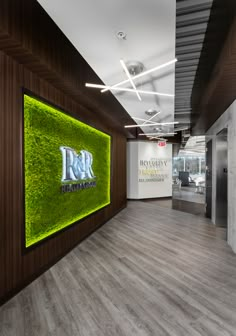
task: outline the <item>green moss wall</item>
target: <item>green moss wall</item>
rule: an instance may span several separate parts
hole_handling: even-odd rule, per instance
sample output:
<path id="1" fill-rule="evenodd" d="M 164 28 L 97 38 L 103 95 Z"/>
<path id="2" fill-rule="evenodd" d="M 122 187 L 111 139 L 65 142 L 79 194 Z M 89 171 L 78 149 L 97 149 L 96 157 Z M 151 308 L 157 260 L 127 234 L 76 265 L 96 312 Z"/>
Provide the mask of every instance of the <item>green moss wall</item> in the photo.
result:
<path id="1" fill-rule="evenodd" d="M 24 95 L 24 159 L 25 181 L 25 246 L 28 247 L 46 238 L 109 204 L 110 202 L 110 154 L 111 138 L 110 136 L 91 127 L 44 103 L 28 95 Z M 61 192 L 62 166 L 62 154 L 60 150 L 60 146 L 67 146 L 73 148 L 78 154 L 82 150 L 88 150 L 93 156 L 93 170 L 95 177 L 96 187 L 64 193 Z"/>

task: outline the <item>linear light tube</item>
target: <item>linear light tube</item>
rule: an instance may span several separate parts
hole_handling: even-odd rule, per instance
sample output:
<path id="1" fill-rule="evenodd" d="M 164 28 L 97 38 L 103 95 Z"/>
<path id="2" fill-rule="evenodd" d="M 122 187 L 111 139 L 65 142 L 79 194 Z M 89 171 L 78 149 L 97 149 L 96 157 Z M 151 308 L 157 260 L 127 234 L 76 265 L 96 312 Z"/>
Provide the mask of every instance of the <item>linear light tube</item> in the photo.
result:
<path id="1" fill-rule="evenodd" d="M 147 137 L 151 140 L 154 139 L 161 140 L 161 138 L 159 137 L 149 136 Z"/>
<path id="2" fill-rule="evenodd" d="M 139 136 L 144 136 L 153 135 L 156 136 L 154 135 L 158 136 L 173 135 L 178 134 L 176 132 L 174 133 L 145 133 L 147 134 L 140 133 Z"/>
<path id="3" fill-rule="evenodd" d="M 132 86 L 135 91 L 137 96 L 140 101 L 142 100 L 133 81 L 127 68 L 125 63 L 121 58 L 120 62 L 130 82 Z"/>
<path id="4" fill-rule="evenodd" d="M 171 125 L 180 123 L 178 122 L 167 122 L 165 123 L 159 123 L 147 124 L 143 124 L 127 125 L 123 127 L 127 128 L 140 127 L 147 127 L 160 125 L 158 126 Z"/>
<path id="5" fill-rule="evenodd" d="M 168 140 L 162 137 L 158 136 L 146 136 L 150 139 L 157 139 L 161 141 L 168 141 Z"/>
<path id="6" fill-rule="evenodd" d="M 155 123 L 154 121 L 150 121 L 145 119 L 134 117 L 131 118 L 137 120 L 142 121 L 149 122 L 151 127 L 152 124 L 156 124 Z"/>
<path id="7" fill-rule="evenodd" d="M 173 94 L 169 94 L 156 92 L 151 91 L 137 90 L 132 89 L 128 88 L 119 88 L 103 85 L 94 84 L 90 83 L 86 83 L 85 85 L 86 87 L 97 88 L 105 88 L 109 90 L 125 91 L 132 92 L 136 93 L 136 91 L 139 93 L 154 95 L 162 96 L 173 97 L 175 96 Z"/>
<path id="8" fill-rule="evenodd" d="M 175 57 L 175 59 L 165 63 L 161 65 L 148 70 L 137 75 L 132 77 L 133 81 L 134 80 L 141 77 L 153 72 L 159 70 L 172 64 L 178 61 L 177 60 Z M 130 81 L 128 80 L 124 80 L 126 81 L 122 81 L 112 86 L 112 88 L 122 85 L 123 84 L 125 84 Z M 106 89 L 101 90 L 101 92 L 105 92 L 109 90 L 109 89 L 106 88 Z"/>
<path id="9" fill-rule="evenodd" d="M 149 122 L 159 114 L 162 112 L 160 111 L 157 112 L 157 113 L 146 121 L 143 123 L 146 124 L 146 122 Z"/>
<path id="10" fill-rule="evenodd" d="M 184 127 L 186 128 L 175 128 L 175 131 L 180 131 L 189 130 L 189 127 Z"/>

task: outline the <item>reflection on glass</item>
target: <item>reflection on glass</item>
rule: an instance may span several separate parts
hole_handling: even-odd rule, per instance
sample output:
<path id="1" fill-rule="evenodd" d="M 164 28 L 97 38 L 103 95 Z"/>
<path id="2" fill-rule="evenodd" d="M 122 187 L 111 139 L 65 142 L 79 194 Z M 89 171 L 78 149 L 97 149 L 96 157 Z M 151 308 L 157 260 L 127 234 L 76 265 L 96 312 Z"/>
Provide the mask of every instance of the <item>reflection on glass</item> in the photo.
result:
<path id="1" fill-rule="evenodd" d="M 189 156 L 179 157 L 179 156 L 173 158 L 173 176 L 178 176 L 180 171 L 184 172 L 182 171 L 189 172 L 189 174 L 194 176 L 199 175 L 204 175 L 206 166 L 205 165 L 205 157 Z"/>

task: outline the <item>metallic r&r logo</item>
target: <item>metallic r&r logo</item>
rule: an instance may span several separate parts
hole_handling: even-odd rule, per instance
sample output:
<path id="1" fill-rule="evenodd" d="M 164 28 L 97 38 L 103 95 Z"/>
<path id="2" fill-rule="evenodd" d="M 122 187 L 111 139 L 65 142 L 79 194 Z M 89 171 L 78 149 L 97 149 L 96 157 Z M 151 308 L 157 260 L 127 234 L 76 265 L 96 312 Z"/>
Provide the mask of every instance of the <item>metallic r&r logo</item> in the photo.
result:
<path id="1" fill-rule="evenodd" d="M 62 155 L 63 161 L 62 178 L 61 182 L 75 181 L 87 179 L 91 179 L 95 178 L 95 176 L 92 169 L 93 157 L 91 153 L 85 150 L 81 150 L 79 154 L 77 154 L 75 150 L 69 147 L 63 146 L 60 147 L 60 148 Z"/>

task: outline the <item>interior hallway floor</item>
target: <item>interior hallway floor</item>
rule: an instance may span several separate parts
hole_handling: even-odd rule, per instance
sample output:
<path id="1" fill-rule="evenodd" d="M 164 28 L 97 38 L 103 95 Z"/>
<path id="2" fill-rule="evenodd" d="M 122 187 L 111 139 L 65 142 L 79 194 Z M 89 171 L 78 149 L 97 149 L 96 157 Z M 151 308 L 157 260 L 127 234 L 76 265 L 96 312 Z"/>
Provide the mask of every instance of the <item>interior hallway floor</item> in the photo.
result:
<path id="1" fill-rule="evenodd" d="M 202 204 L 205 204 L 205 194 L 203 193 L 196 192 L 196 187 L 186 187 L 182 186 L 180 190 L 173 190 L 173 198 L 186 201 Z"/>
<path id="2" fill-rule="evenodd" d="M 155 199 L 157 198 L 151 199 L 144 199 L 141 201 L 145 202 L 152 203 L 151 204 L 171 209 L 177 210 L 188 213 L 200 216 L 205 217 L 205 205 L 200 203 L 192 202 L 180 199 L 175 199 L 173 194 L 173 198 L 163 198 Z"/>
<path id="3" fill-rule="evenodd" d="M 196 192 L 196 187 L 191 186 L 187 187 L 183 187 L 179 190 L 174 189 L 173 187 L 172 198 L 162 198 L 144 199 L 141 201 L 152 203 L 153 205 L 157 205 L 168 208 L 185 212 L 196 215 L 205 217 L 205 194 Z"/>
<path id="4" fill-rule="evenodd" d="M 121 212 L 77 247 L 49 270 L 0 308 L 0 336 L 122 336 L 231 336 L 236 335 L 236 257 L 222 236 L 222 230 L 218 230 L 207 219 L 149 203 L 134 201 L 128 203 L 128 207 Z"/>

